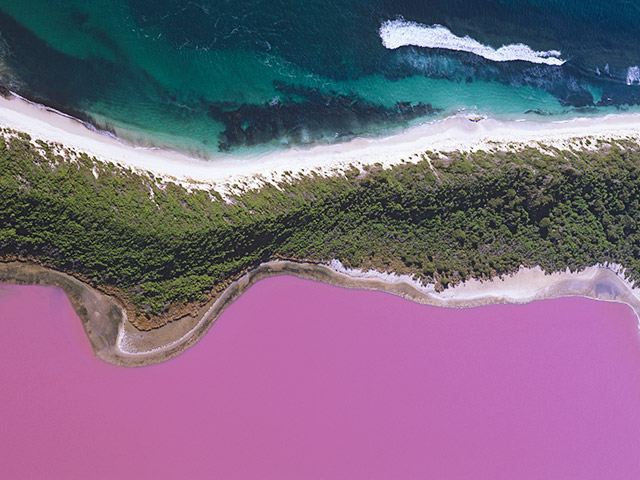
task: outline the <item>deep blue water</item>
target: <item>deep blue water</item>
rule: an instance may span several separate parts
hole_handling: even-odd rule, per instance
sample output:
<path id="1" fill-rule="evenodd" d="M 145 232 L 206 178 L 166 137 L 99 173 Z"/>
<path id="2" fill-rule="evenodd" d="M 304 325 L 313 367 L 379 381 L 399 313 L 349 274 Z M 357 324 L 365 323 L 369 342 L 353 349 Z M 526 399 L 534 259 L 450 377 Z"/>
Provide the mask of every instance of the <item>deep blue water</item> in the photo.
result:
<path id="1" fill-rule="evenodd" d="M 464 110 L 506 118 L 544 119 L 609 112 L 638 107 L 640 99 L 640 0 L 459 0 L 395 1 L 207 0 L 0 0 L 0 82 L 6 89 L 105 127 L 130 140 L 190 150 L 204 154 L 278 148 L 288 145 L 338 141 L 361 135 L 379 135 Z"/>

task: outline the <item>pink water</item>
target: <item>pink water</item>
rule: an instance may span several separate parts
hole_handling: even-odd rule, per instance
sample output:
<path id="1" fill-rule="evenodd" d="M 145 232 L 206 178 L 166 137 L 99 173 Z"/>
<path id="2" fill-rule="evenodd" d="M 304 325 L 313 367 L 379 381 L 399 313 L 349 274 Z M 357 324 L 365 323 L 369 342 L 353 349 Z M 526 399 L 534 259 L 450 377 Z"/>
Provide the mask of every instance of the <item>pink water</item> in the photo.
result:
<path id="1" fill-rule="evenodd" d="M 164 364 L 140 369 L 117 368 L 96 360 L 64 293 L 49 287 L 4 287 L 0 297 L 0 479 L 127 479 L 134 478 L 233 479 L 462 479 L 466 480 L 589 479 L 640 479 L 640 338 L 632 311 L 623 305 L 574 298 L 540 302 L 525 306 L 496 306 L 465 310 L 447 310 L 421 306 L 384 293 L 350 291 L 284 276 L 260 282 L 228 309 L 205 338 L 185 354 Z"/>

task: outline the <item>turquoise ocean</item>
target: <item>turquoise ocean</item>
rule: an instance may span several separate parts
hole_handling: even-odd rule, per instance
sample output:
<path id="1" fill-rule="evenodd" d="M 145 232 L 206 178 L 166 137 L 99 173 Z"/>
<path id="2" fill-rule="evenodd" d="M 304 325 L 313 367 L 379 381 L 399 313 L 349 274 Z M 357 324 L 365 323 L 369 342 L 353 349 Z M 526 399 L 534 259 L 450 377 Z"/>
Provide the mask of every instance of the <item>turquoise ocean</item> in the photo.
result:
<path id="1" fill-rule="evenodd" d="M 134 143 L 184 150 L 202 156 L 257 154 L 282 148 L 344 141 L 354 137 L 387 135 L 419 123 L 431 122 L 462 112 L 499 118 L 546 121 L 640 109 L 640 1 L 630 0 L 252 0 L 0 0 L 0 88 L 73 116 Z"/>

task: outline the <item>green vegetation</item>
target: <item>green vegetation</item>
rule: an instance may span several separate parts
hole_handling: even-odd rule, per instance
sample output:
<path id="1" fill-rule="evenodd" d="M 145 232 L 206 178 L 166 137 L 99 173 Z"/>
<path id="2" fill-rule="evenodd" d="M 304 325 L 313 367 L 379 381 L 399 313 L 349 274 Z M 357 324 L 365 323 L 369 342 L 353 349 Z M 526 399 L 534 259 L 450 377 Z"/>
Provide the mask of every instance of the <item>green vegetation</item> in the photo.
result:
<path id="1" fill-rule="evenodd" d="M 516 271 L 520 265 L 541 265 L 546 271 L 575 270 L 601 262 L 620 262 L 634 281 L 640 279 L 640 146 L 628 141 L 597 143 L 595 150 L 526 149 L 500 152 L 454 153 L 442 156 L 428 152 L 430 161 L 362 172 L 355 169 L 343 176 L 328 178 L 310 176 L 247 192 L 226 202 L 216 193 L 204 191 L 189 192 L 176 184 L 158 182 L 151 175 L 143 175 L 41 142 L 33 144 L 27 136 L 6 132 L 0 142 L 0 256 L 30 258 L 79 276 L 120 296 L 138 315 L 137 324 L 144 329 L 167 321 L 177 306 L 201 303 L 245 270 L 275 257 L 323 262 L 336 258 L 348 266 L 414 274 L 441 289 L 471 277 L 484 278 Z"/>

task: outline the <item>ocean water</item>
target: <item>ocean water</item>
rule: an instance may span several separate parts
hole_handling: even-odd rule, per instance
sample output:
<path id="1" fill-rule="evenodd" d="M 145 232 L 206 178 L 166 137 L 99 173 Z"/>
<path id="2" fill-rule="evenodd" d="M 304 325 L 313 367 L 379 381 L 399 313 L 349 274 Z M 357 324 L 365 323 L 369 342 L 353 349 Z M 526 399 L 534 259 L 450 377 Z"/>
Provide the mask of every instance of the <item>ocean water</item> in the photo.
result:
<path id="1" fill-rule="evenodd" d="M 288 0 L 34 0 L 1 0 L 0 5 L 0 85 L 27 98 L 87 120 L 132 141 L 187 150 L 207 157 L 221 153 L 259 152 L 295 145 L 337 142 L 357 136 L 385 135 L 417 123 L 429 122 L 461 111 L 510 119 L 528 118 L 539 121 L 637 109 L 640 102 L 640 3 L 626 0 L 469 0 L 340 0 L 312 1 Z"/>
<path id="2" fill-rule="evenodd" d="M 258 282 L 230 307 L 201 341 L 185 353 L 165 363 L 133 370 L 111 366 L 94 357 L 80 323 L 63 291 L 45 286 L 0 286 L 0 474 L 6 479 L 199 479 L 252 480 L 349 479 L 536 480 L 540 479 L 627 480 L 640 478 L 640 338 L 635 315 L 628 306 L 574 297 L 517 306 L 498 305 L 464 310 L 427 307 L 381 292 L 347 290 L 289 277 L 277 277 Z"/>

